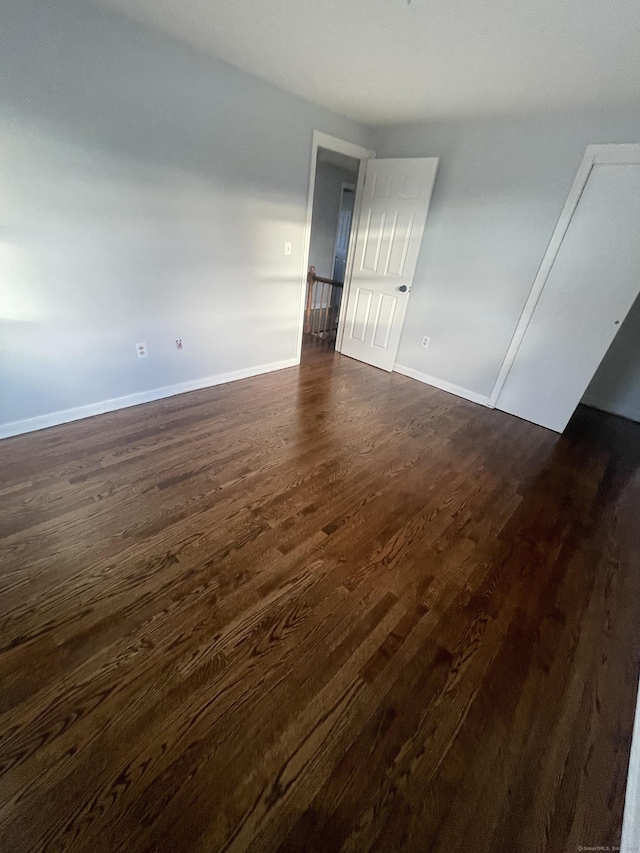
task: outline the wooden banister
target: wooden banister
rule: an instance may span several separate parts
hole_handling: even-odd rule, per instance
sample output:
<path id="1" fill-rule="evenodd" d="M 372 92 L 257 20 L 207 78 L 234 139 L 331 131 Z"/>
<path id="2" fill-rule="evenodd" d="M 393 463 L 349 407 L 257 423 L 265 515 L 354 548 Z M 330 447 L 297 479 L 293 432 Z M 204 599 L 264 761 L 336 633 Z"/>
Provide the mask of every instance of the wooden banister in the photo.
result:
<path id="1" fill-rule="evenodd" d="M 318 282 L 323 283 L 342 288 L 344 286 L 342 282 L 335 280 L 315 275 L 315 267 L 311 266 L 308 271 L 307 280 L 308 283 Z"/>
<path id="2" fill-rule="evenodd" d="M 337 320 L 339 309 L 340 299 L 337 300 L 337 304 L 333 304 L 333 287 L 340 291 L 343 287 L 343 282 L 319 276 L 315 272 L 315 267 L 310 266 L 307 276 L 307 290 L 304 329 L 305 333 L 320 337 L 329 337 L 335 332 L 334 323 L 337 327 Z M 318 295 L 319 297 L 319 305 L 316 304 Z"/>
<path id="3" fill-rule="evenodd" d="M 343 282 L 314 275 L 314 281 L 331 285 L 332 286 L 340 288 L 343 288 Z"/>

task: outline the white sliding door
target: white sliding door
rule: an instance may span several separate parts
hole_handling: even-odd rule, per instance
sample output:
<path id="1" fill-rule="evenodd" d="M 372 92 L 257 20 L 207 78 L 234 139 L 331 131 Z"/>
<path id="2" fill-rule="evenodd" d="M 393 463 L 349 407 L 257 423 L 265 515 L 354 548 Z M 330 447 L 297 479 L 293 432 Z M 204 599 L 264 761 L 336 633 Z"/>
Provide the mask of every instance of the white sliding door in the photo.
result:
<path id="1" fill-rule="evenodd" d="M 563 431 L 637 295 L 640 289 L 640 162 L 599 163 L 595 157 L 586 170 L 586 183 L 574 188 L 575 203 L 562 214 L 568 216 L 566 229 L 553 237 L 560 243 L 550 259 L 551 265 L 530 315 L 520 322 L 521 335 L 510 366 L 496 402 L 498 408 L 556 431 Z"/>

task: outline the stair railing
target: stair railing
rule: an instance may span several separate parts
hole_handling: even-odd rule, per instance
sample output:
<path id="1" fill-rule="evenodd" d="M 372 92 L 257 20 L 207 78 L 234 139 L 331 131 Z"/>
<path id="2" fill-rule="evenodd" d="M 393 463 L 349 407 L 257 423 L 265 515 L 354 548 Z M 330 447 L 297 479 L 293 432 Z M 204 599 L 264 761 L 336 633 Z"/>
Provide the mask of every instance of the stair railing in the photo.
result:
<path id="1" fill-rule="evenodd" d="M 337 327 L 343 287 L 343 282 L 315 275 L 315 267 L 311 266 L 308 270 L 304 333 L 325 339 L 335 337 Z"/>

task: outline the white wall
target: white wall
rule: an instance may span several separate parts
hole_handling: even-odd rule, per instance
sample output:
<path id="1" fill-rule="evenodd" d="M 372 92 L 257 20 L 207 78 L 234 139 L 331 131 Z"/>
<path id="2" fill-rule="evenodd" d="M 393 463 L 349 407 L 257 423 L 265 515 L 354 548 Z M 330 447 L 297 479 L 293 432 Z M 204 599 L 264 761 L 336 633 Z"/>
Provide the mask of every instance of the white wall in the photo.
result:
<path id="1" fill-rule="evenodd" d="M 0 33 L 0 266 L 0 434 L 18 430 L 1 425 L 179 383 L 294 360 L 302 283 L 302 249 L 313 129 L 318 129 L 359 144 L 370 145 L 367 130 L 125 19 L 82 2 L 41 3 L 36 0 L 4 0 Z M 138 361 L 133 345 L 146 341 L 150 357 Z M 293 242 L 293 256 L 284 257 L 284 241 Z M 184 351 L 175 350 L 175 338 L 183 339 Z"/>
<path id="2" fill-rule="evenodd" d="M 319 160 L 317 164 L 309 255 L 309 265 L 314 266 L 317 275 L 328 278 L 332 277 L 335 244 L 343 182 L 356 184 L 358 175 L 357 167 L 354 172 Z"/>
<path id="3" fill-rule="evenodd" d="M 640 298 L 637 298 L 588 388 L 582 402 L 608 412 L 640 422 Z"/>
<path id="4" fill-rule="evenodd" d="M 484 398 L 490 394 L 532 283 L 587 145 L 595 142 L 640 142 L 640 108 L 630 105 L 628 109 L 592 114 L 541 115 L 480 118 L 468 121 L 425 123 L 377 129 L 373 145 L 379 157 L 403 157 L 440 156 L 440 164 L 397 363 Z M 424 333 L 431 337 L 429 349 L 419 347 Z"/>

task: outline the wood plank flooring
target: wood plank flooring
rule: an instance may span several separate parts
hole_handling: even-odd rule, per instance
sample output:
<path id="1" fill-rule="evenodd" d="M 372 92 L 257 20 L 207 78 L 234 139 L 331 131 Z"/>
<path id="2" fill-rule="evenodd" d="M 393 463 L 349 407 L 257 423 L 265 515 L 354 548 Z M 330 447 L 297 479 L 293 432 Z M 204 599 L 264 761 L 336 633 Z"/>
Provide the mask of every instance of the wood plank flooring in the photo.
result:
<path id="1" fill-rule="evenodd" d="M 0 850 L 153 853 L 384 851 L 564 851 L 619 842 L 640 652 L 640 426 L 581 407 L 563 437 L 496 411 L 491 411 L 396 374 L 386 374 L 318 346 L 306 349 L 302 366 L 0 442 Z"/>

